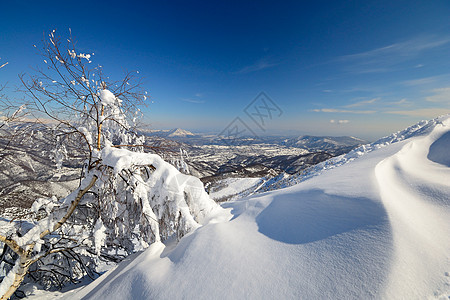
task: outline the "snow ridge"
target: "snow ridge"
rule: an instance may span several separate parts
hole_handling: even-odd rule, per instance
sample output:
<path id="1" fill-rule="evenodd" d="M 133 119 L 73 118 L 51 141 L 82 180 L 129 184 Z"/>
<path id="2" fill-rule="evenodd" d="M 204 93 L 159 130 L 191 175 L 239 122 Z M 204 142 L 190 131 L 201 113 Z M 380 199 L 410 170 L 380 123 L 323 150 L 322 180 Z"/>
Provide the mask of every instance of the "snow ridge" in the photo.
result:
<path id="1" fill-rule="evenodd" d="M 382 202 L 389 218 L 393 234 L 394 262 L 391 267 L 386 290 L 386 298 L 392 298 L 401 293 L 402 297 L 412 299 L 420 295 L 426 295 L 431 288 L 436 295 L 444 297 L 443 293 L 450 293 L 450 286 L 444 281 L 450 282 L 449 278 L 444 278 L 447 273 L 450 245 L 450 228 L 448 224 L 448 197 L 450 193 L 449 178 L 449 168 L 439 163 L 431 163 L 426 154 L 432 153 L 432 145 L 445 139 L 445 134 L 449 134 L 450 119 L 447 119 L 426 136 L 413 140 L 402 147 L 400 151 L 378 163 L 375 168 L 375 174 L 379 189 Z M 448 153 L 448 149 L 438 149 Z M 423 185 L 433 188 L 424 189 Z M 443 290 L 442 286 L 446 286 L 448 290 Z"/>

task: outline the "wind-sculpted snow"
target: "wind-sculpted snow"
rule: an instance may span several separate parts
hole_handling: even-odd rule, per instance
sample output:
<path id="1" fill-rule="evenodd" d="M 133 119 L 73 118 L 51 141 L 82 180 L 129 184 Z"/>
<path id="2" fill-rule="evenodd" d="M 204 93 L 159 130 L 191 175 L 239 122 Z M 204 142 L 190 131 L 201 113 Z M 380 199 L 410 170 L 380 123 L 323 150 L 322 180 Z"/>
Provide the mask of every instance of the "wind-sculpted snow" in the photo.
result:
<path id="1" fill-rule="evenodd" d="M 427 158 L 430 160 L 447 166 L 450 167 L 450 149 L 448 148 L 450 144 L 450 132 L 448 132 L 444 134 L 431 145 L 429 151 Z"/>
<path id="2" fill-rule="evenodd" d="M 434 291 L 437 295 L 445 292 L 449 294 L 445 298 L 450 297 L 450 278 L 445 276 L 450 270 L 450 169 L 447 165 L 443 164 L 445 149 L 448 161 L 450 142 L 450 119 L 446 119 L 443 124 L 438 124 L 428 136 L 408 142 L 398 153 L 383 160 L 376 167 L 375 172 L 380 191 L 382 202 L 388 214 L 392 230 L 394 246 L 394 260 L 391 266 L 386 293 L 387 299 L 396 295 L 392 292 L 400 290 L 405 298 L 411 299 L 418 295 L 427 295 Z M 429 161 L 430 156 L 434 158 L 435 164 Z"/>
<path id="3" fill-rule="evenodd" d="M 343 197 L 335 195 L 328 195 L 322 190 L 309 190 L 305 192 L 296 192 L 295 197 L 288 193 L 274 197 L 273 201 L 257 216 L 256 221 L 258 227 L 258 231 L 271 238 L 285 243 L 294 244 L 303 244 L 321 240 L 351 230 L 367 228 L 381 224 L 386 218 L 386 214 L 382 205 L 365 198 L 359 198 Z M 298 198 L 304 200 L 298 202 Z M 301 218 L 298 216 L 301 211 Z"/>
<path id="4" fill-rule="evenodd" d="M 450 117 L 446 116 L 429 122 L 425 122 L 361 148 L 335 160 L 321 165 L 307 180 L 290 187 L 222 204 L 233 216 L 230 220 L 226 211 L 216 211 L 210 218 L 210 222 L 181 239 L 176 246 L 167 247 L 159 242 L 152 244 L 149 249 L 127 264 L 105 274 L 97 281 L 75 293 L 65 295 L 72 299 L 317 299 L 426 299 L 430 298 L 449 299 L 450 290 L 450 169 L 441 159 L 446 157 L 437 154 L 450 147 L 447 137 L 450 130 Z"/>

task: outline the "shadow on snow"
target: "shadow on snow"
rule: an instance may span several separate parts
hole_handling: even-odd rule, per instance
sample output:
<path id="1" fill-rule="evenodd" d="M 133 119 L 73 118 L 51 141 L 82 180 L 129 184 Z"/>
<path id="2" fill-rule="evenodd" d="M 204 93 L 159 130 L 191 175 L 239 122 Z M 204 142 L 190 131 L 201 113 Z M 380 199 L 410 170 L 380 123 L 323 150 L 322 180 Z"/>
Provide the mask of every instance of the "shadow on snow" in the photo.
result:
<path id="1" fill-rule="evenodd" d="M 317 189 L 291 194 L 287 194 L 276 196 L 269 206 L 268 206 L 257 216 L 256 220 L 259 232 L 272 239 L 282 242 L 292 244 L 300 244 L 313 242 L 327 238 L 331 236 L 349 231 L 356 230 L 378 225 L 386 221 L 387 217 L 385 210 L 381 203 L 375 202 L 367 198 L 353 198 L 327 194 Z"/>

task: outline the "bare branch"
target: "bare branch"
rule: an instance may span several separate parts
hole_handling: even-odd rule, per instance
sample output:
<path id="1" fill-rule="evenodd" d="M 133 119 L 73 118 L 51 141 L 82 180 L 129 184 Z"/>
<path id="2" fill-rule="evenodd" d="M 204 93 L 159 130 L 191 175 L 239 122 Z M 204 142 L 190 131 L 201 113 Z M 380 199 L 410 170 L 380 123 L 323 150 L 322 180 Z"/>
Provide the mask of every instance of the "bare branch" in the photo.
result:
<path id="1" fill-rule="evenodd" d="M 83 189 L 81 189 L 78 193 L 76 197 L 72 202 L 65 215 L 54 225 L 52 229 L 48 229 L 44 231 L 40 234 L 40 238 L 42 239 L 47 235 L 59 229 L 67 220 L 73 213 L 75 209 L 83 197 L 89 189 L 91 189 L 93 185 L 94 185 L 98 178 L 95 174 L 91 180 L 89 184 Z"/>

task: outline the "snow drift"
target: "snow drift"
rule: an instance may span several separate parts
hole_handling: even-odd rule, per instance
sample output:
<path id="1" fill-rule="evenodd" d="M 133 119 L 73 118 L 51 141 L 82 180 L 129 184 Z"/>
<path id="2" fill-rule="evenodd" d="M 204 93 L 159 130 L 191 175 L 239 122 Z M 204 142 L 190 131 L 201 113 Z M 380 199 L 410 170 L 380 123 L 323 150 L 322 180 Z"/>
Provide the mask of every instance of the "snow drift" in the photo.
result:
<path id="1" fill-rule="evenodd" d="M 217 211 L 209 216 L 207 224 L 184 237 L 174 248 L 157 241 L 141 254 L 128 260 L 84 288 L 63 296 L 72 299 L 203 299 L 220 298 L 231 299 L 401 299 L 448 298 L 450 294 L 450 183 L 449 152 L 450 116 L 445 116 L 430 122 L 421 123 L 409 130 L 412 134 L 383 142 L 383 147 L 362 147 L 358 155 L 340 166 L 328 170 L 320 169 L 321 174 L 290 187 L 223 204 L 227 211 Z"/>

